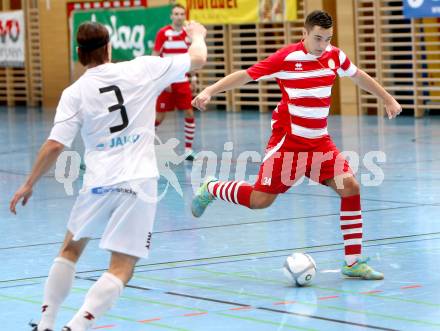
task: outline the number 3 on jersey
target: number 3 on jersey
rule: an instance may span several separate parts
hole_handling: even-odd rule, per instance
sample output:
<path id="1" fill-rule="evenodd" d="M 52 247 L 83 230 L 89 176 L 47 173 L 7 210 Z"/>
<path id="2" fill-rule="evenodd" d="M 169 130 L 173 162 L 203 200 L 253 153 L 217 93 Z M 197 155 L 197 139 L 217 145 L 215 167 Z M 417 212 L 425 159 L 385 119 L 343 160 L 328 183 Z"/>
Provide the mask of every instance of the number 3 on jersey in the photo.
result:
<path id="1" fill-rule="evenodd" d="M 129 122 L 126 109 L 124 105 L 124 100 L 121 91 L 118 86 L 113 85 L 107 87 L 101 88 L 99 89 L 100 93 L 114 92 L 118 103 L 114 105 L 113 105 L 108 108 L 109 112 L 114 112 L 112 111 L 120 110 L 120 114 L 122 119 L 122 124 L 116 126 L 110 127 L 110 132 L 113 133 L 118 132 L 122 130 L 128 126 Z"/>

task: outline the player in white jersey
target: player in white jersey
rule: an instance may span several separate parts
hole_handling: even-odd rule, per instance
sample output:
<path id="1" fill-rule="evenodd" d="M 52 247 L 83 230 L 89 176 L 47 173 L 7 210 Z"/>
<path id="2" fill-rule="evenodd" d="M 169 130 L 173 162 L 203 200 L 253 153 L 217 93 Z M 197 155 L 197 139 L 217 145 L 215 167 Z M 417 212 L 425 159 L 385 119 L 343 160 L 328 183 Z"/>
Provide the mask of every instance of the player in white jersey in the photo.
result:
<path id="1" fill-rule="evenodd" d="M 174 82 L 180 75 L 203 66 L 206 61 L 207 53 L 205 41 L 206 29 L 198 23 L 188 24 L 187 31 L 193 40 L 188 53 L 170 58 L 143 56 L 127 62 L 111 63 L 111 46 L 107 29 L 101 24 L 88 22 L 80 25 L 77 34 L 79 60 L 88 70 L 77 81 L 64 90 L 58 105 L 53 128 L 48 139 L 42 146 L 30 175 L 13 197 L 10 204 L 10 211 L 16 214 L 16 204 L 21 201 L 24 206 L 31 196 L 33 187 L 37 181 L 55 162 L 65 146 L 70 147 L 79 130 L 85 145 L 85 160 L 87 168 L 82 189 L 72 210 L 63 246 L 50 271 L 45 287 L 41 319 L 39 323 L 31 325 L 34 331 L 53 330 L 57 314 L 61 305 L 71 289 L 75 273 L 75 265 L 88 242 L 90 237 L 98 235 L 99 226 L 105 227 L 100 243 L 100 248 L 111 251 L 111 261 L 108 269 L 88 291 L 83 305 L 62 330 L 80 331 L 86 330 L 115 303 L 132 274 L 137 260 L 148 256 L 156 207 L 156 194 L 158 173 L 155 156 L 154 141 L 155 102 L 157 97 L 164 88 Z"/>

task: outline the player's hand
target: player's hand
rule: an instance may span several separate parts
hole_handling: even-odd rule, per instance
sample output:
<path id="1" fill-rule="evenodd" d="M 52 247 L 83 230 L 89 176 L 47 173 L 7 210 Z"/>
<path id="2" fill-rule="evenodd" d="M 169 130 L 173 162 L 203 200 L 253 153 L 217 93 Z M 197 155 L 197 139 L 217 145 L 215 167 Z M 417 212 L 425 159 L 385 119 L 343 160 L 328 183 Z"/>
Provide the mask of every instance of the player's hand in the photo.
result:
<path id="1" fill-rule="evenodd" d="M 195 21 L 191 21 L 188 25 L 185 26 L 185 29 L 189 37 L 192 38 L 196 36 L 201 36 L 204 38 L 206 37 L 207 31 L 205 27 L 201 24 Z"/>
<path id="2" fill-rule="evenodd" d="M 192 105 L 196 108 L 202 111 L 205 111 L 206 109 L 207 104 L 210 102 L 211 96 L 207 89 L 205 89 L 195 97 L 192 102 Z"/>
<path id="3" fill-rule="evenodd" d="M 392 119 L 398 116 L 402 111 L 402 106 L 393 98 L 389 99 L 391 100 L 386 101 L 384 105 L 389 119 Z"/>
<path id="4" fill-rule="evenodd" d="M 14 214 L 16 214 L 16 206 L 22 199 L 22 204 L 24 207 L 32 194 L 32 186 L 25 184 L 23 184 L 17 191 L 14 195 L 10 203 L 10 211 Z"/>

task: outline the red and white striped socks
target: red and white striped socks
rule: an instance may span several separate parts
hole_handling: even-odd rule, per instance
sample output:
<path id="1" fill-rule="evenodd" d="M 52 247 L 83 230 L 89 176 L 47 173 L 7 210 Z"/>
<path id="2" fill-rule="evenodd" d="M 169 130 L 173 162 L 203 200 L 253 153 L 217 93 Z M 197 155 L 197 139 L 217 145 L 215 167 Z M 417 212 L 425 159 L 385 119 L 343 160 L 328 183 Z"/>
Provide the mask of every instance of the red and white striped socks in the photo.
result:
<path id="1" fill-rule="evenodd" d="M 360 199 L 360 195 L 355 195 L 357 196 L 343 197 L 341 199 L 340 224 L 342 233 L 343 234 L 345 253 L 345 260 L 348 266 L 353 265 L 356 261 L 357 258 L 361 256 L 362 246 L 362 220 Z"/>
<path id="2" fill-rule="evenodd" d="M 208 189 L 209 193 L 215 197 L 228 202 L 245 206 L 250 208 L 250 199 L 253 188 L 251 185 L 243 181 L 225 181 L 227 182 L 219 181 L 213 181 L 208 184 Z"/>
<path id="3" fill-rule="evenodd" d="M 185 117 L 184 120 L 184 126 L 185 144 L 185 148 L 188 149 L 192 149 L 192 146 L 195 134 L 195 129 L 196 125 L 195 122 L 195 118 Z"/>

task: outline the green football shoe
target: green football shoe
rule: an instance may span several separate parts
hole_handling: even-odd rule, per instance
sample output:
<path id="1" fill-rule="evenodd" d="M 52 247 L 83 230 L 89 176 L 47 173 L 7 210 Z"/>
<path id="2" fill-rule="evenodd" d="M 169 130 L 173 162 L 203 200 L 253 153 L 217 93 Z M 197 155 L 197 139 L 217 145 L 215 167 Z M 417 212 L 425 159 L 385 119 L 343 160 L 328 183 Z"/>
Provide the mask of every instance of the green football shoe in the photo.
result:
<path id="1" fill-rule="evenodd" d="M 211 194 L 209 193 L 208 189 L 208 185 L 209 183 L 214 181 L 218 181 L 219 180 L 213 177 L 208 177 L 205 181 L 198 189 L 192 201 L 191 208 L 192 213 L 194 217 L 200 217 L 204 212 L 207 207 L 211 202 L 215 200 L 215 197 Z"/>
<path id="2" fill-rule="evenodd" d="M 355 278 L 360 278 L 366 280 L 380 280 L 384 279 L 384 274 L 374 270 L 372 267 L 367 264 L 370 258 L 357 258 L 357 262 L 350 267 L 345 262 L 341 270 L 342 274 L 348 277 Z"/>

